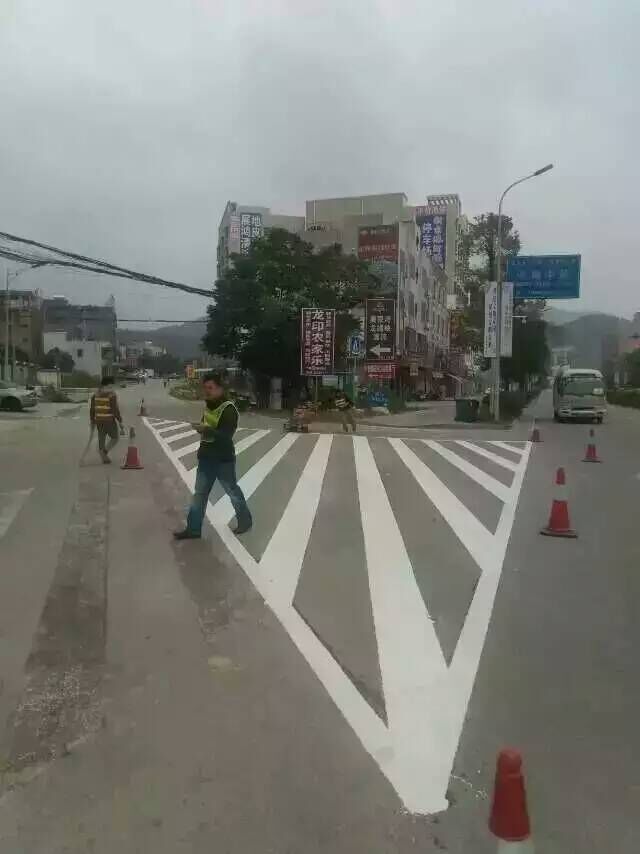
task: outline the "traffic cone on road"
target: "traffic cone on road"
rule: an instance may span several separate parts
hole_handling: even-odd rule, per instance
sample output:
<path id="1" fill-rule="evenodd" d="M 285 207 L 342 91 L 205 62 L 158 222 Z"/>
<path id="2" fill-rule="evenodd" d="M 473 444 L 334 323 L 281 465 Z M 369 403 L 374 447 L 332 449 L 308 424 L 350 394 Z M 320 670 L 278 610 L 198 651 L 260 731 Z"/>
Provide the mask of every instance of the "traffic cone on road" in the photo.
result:
<path id="1" fill-rule="evenodd" d="M 533 849 L 522 766 L 522 757 L 518 751 L 506 748 L 498 754 L 491 813 L 489 823 L 489 829 L 498 840 L 497 854 L 533 854 Z"/>
<path id="2" fill-rule="evenodd" d="M 145 405 L 144 398 L 142 398 L 140 404 L 139 413 L 138 413 L 140 417 L 143 417 L 147 415 L 147 411 Z"/>
<path id="3" fill-rule="evenodd" d="M 594 431 L 591 427 L 589 435 L 589 441 L 586 448 L 585 456 L 583 460 L 584 462 L 597 463 L 603 462 L 598 458 L 596 448 Z"/>
<path id="4" fill-rule="evenodd" d="M 129 436 L 129 444 L 126 457 L 124 463 L 121 467 L 123 469 L 142 469 L 144 468 L 140 460 L 138 450 L 135 444 L 135 430 L 131 426 Z"/>
<path id="5" fill-rule="evenodd" d="M 568 502 L 566 496 L 566 486 L 565 471 L 563 467 L 557 468 L 556 481 L 556 495 L 553 500 L 548 525 L 540 531 L 541 534 L 547 536 L 569 538 L 576 538 L 578 534 L 571 528 L 569 519 Z"/>

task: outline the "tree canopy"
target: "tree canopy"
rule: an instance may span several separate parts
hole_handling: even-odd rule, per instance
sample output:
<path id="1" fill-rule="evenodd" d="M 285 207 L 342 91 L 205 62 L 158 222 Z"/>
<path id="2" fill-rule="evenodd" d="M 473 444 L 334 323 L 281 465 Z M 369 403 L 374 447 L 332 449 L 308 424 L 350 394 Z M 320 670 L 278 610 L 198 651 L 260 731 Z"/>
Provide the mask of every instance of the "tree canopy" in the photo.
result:
<path id="1" fill-rule="evenodd" d="M 338 356 L 349 332 L 356 324 L 348 312 L 376 288 L 377 280 L 369 271 L 368 265 L 351 255 L 345 255 L 338 244 L 316 252 L 311 244 L 283 229 L 273 229 L 252 244 L 247 255 L 234 255 L 232 264 L 217 281 L 214 289 L 215 301 L 208 309 L 207 331 L 203 339 L 204 348 L 211 354 L 239 359 L 241 366 L 253 372 L 257 379 L 278 376 L 295 385 L 299 374 L 300 319 L 302 307 L 322 307 L 336 310 L 336 352 Z"/>

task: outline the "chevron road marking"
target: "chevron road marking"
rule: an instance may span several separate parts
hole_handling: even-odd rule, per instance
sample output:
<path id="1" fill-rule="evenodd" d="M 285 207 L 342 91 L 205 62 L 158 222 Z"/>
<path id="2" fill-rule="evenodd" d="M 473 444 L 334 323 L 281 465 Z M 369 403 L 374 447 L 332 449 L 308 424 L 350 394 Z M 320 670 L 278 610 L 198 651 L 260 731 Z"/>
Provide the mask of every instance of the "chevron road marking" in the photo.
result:
<path id="1" fill-rule="evenodd" d="M 226 495 L 207 507 L 207 518 L 313 670 L 344 717 L 410 812 L 431 814 L 447 808 L 446 791 L 488 628 L 531 446 L 493 445 L 497 450 L 512 451 L 519 461 L 509 460 L 479 444 L 460 440 L 441 442 L 425 440 L 426 446 L 503 503 L 495 534 L 488 530 L 403 439 L 386 438 L 401 462 L 482 571 L 449 666 L 445 660 L 431 619 L 415 579 L 414 571 L 368 438 L 342 436 L 339 441 L 353 441 L 357 491 L 382 684 L 388 723 L 383 723 L 334 657 L 293 606 L 293 599 L 317 511 L 334 436 L 303 436 L 314 444 L 303 470 L 292 485 L 291 496 L 259 562 L 255 560 L 227 525 L 234 513 Z M 247 471 L 239 483 L 249 498 L 300 437 L 287 433 Z M 457 444 L 513 472 L 513 481 L 508 487 L 454 452 Z M 146 421 L 183 481 L 192 489 L 196 470 L 188 470 L 164 438 Z"/>

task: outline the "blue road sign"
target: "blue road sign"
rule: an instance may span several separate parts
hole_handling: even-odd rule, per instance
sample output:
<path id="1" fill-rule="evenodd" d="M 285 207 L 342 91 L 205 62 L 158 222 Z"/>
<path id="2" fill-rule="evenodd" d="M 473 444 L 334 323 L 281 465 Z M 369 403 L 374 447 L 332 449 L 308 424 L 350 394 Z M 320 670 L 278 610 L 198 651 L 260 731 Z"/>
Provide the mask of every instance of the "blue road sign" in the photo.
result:
<path id="1" fill-rule="evenodd" d="M 362 355 L 364 342 L 362 338 L 357 335 L 352 335 L 349 340 L 349 352 L 352 357 L 357 357 Z"/>
<path id="2" fill-rule="evenodd" d="M 516 256 L 508 259 L 506 280 L 514 283 L 514 299 L 565 299 L 580 298 L 580 277 L 581 255 L 545 255 L 543 256 Z"/>

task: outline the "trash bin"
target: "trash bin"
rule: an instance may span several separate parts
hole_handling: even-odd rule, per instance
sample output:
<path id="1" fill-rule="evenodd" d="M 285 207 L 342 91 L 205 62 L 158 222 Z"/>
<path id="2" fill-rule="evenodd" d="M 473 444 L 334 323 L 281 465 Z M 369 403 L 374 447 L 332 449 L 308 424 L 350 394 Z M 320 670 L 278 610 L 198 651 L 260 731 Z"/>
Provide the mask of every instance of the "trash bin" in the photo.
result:
<path id="1" fill-rule="evenodd" d="M 476 397 L 466 397 L 464 398 L 455 398 L 456 408 L 455 421 L 469 423 L 479 421 L 480 398 Z"/>

